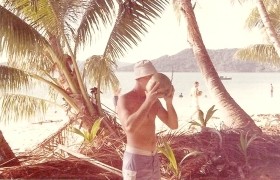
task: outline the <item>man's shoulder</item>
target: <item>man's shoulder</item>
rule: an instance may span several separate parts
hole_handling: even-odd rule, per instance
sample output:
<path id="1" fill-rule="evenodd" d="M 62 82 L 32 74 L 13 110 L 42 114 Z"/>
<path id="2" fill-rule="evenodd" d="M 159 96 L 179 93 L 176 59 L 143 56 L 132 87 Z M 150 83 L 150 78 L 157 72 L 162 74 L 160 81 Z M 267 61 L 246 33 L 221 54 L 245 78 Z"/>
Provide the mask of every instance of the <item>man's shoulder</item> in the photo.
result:
<path id="1" fill-rule="evenodd" d="M 133 98 L 133 94 L 132 91 L 128 91 L 130 92 L 125 93 L 120 96 L 120 98 L 125 99 L 129 99 Z"/>

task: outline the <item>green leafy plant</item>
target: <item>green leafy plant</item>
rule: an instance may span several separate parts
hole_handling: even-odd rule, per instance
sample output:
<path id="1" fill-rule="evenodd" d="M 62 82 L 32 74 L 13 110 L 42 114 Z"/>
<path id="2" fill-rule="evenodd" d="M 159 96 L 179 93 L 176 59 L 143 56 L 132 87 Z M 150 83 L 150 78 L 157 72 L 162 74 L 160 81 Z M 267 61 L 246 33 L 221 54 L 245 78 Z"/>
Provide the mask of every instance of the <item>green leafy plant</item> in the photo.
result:
<path id="1" fill-rule="evenodd" d="M 182 159 L 179 164 L 179 168 L 185 160 L 193 156 L 203 155 L 202 154 L 204 153 L 200 151 L 193 151 L 185 155 Z"/>
<path id="2" fill-rule="evenodd" d="M 158 147 L 160 153 L 162 153 L 169 161 L 169 166 L 168 166 L 174 174 L 174 177 L 175 175 L 176 179 L 180 179 L 181 175 L 181 172 L 180 167 L 184 161 L 188 158 L 192 156 L 196 156 L 204 153 L 200 152 L 201 151 L 194 151 L 185 155 L 182 159 L 178 165 L 174 152 L 170 146 L 167 142 L 164 142 L 163 145 Z"/>
<path id="3" fill-rule="evenodd" d="M 97 135 L 98 130 L 100 129 L 100 125 L 103 118 L 98 118 L 94 123 L 90 130 L 89 131 L 85 130 L 82 131 L 82 130 L 76 128 L 72 128 L 72 132 L 81 136 L 84 138 L 84 143 L 89 144 L 91 144 Z"/>
<path id="4" fill-rule="evenodd" d="M 244 133 L 241 133 L 240 136 L 240 144 L 238 146 L 241 152 L 244 156 L 245 162 L 247 166 L 248 164 L 248 149 L 251 143 L 259 137 L 255 134 L 254 133 L 251 137 L 247 136 L 249 135 L 249 132 L 247 132 L 245 136 Z"/>
<path id="5" fill-rule="evenodd" d="M 177 176 L 179 175 L 179 170 L 176 159 L 174 153 L 172 149 L 168 143 L 164 142 L 163 146 L 158 147 L 159 151 L 169 160 L 169 167 L 173 173 Z"/>
<path id="6" fill-rule="evenodd" d="M 190 128 L 193 126 L 206 127 L 208 122 L 211 118 L 217 109 L 213 109 L 215 108 L 215 105 L 214 105 L 210 108 L 209 108 L 205 117 L 204 119 L 204 112 L 202 110 L 198 110 L 198 121 L 194 121 L 196 120 L 189 122 L 191 123 Z"/>

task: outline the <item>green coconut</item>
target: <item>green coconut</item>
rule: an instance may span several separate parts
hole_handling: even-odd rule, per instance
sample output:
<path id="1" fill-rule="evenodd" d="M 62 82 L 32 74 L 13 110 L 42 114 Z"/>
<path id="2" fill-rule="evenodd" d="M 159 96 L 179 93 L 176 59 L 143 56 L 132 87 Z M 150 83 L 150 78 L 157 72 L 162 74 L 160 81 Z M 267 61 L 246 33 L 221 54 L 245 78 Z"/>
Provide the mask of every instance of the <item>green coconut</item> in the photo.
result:
<path id="1" fill-rule="evenodd" d="M 161 73 L 158 73 L 154 74 L 148 82 L 146 86 L 146 89 L 148 92 L 151 91 L 151 90 L 156 83 L 154 82 L 160 82 L 159 87 L 157 91 L 160 97 L 161 98 L 165 97 L 170 92 L 172 88 L 172 84 L 170 79 L 165 75 Z"/>

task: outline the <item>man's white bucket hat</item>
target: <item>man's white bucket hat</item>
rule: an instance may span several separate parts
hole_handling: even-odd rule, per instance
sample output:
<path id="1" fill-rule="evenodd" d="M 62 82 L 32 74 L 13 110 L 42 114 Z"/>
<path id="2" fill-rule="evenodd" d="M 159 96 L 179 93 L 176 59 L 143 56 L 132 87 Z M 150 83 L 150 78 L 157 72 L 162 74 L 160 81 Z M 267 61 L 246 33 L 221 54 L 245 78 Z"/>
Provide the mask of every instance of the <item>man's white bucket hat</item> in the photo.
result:
<path id="1" fill-rule="evenodd" d="M 157 73 L 157 72 L 155 68 L 152 63 L 148 60 L 144 60 L 137 62 L 134 66 L 134 71 L 135 79 L 137 79 Z"/>

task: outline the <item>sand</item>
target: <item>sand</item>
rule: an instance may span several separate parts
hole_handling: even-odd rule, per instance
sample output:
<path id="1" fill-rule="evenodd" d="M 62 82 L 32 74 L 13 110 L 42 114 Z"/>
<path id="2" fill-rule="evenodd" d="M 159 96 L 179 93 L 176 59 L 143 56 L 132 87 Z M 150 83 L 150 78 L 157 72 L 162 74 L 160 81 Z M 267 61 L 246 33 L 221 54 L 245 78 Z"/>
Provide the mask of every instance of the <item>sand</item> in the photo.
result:
<path id="1" fill-rule="evenodd" d="M 9 144 L 14 152 L 22 152 L 30 150 L 40 143 L 46 138 L 50 135 L 55 132 L 66 123 L 68 119 L 63 111 L 58 109 L 48 111 L 46 120 L 39 119 L 37 122 L 24 122 L 10 123 L 6 125 L 2 123 L 0 124 L 1 130 L 6 140 Z M 253 102 L 246 100 L 242 100 L 238 102 L 241 107 L 243 106 L 246 107 L 245 111 L 253 118 L 258 126 L 269 126 L 278 125 L 280 121 L 279 119 L 279 115 L 277 114 L 280 100 L 271 98 L 266 100 L 256 100 Z M 179 121 L 179 131 L 189 131 L 189 127 L 190 117 L 194 110 L 191 106 L 190 99 L 189 97 L 185 97 L 181 98 L 177 97 L 174 97 L 174 105 L 178 115 Z M 202 97 L 200 101 L 201 109 L 206 112 L 211 106 L 215 104 L 211 98 L 207 97 Z M 210 127 L 219 128 L 222 121 L 219 110 L 214 114 L 214 118 L 210 120 Z M 157 127 L 157 132 L 165 131 L 167 129 L 166 126 L 157 119 L 156 123 Z M 112 106 L 111 99 L 107 98 L 104 102 L 109 108 L 114 109 Z"/>

